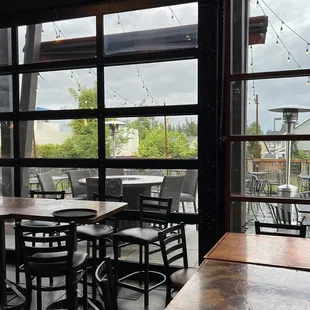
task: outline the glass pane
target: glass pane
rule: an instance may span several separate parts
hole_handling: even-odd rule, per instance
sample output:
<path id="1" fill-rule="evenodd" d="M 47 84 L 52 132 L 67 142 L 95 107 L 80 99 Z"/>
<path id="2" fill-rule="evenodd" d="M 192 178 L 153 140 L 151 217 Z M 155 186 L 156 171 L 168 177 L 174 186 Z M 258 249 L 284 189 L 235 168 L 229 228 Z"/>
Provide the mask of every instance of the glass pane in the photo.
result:
<path id="1" fill-rule="evenodd" d="M 11 29 L 0 29 L 0 66 L 11 65 L 12 61 L 11 46 Z"/>
<path id="2" fill-rule="evenodd" d="M 236 73 L 259 72 L 304 69 L 309 68 L 309 53 L 310 49 L 307 23 L 300 22 L 306 20 L 309 13 L 309 8 L 303 5 L 294 3 L 294 9 L 282 10 L 283 2 L 248 1 L 246 2 L 234 0 L 232 7 L 233 13 L 232 24 L 233 34 L 232 38 L 233 42 L 233 63 L 232 72 Z"/>
<path id="3" fill-rule="evenodd" d="M 197 3 L 191 3 L 182 5 L 172 6 L 120 13 L 104 15 L 104 31 L 105 35 L 104 44 L 105 54 L 109 55 L 153 52 L 154 51 L 192 48 L 197 46 L 197 38 L 198 8 Z"/>
<path id="4" fill-rule="evenodd" d="M 269 196 L 274 197 L 278 196 L 293 197 L 298 197 L 300 192 L 310 191 L 309 183 L 310 165 L 310 141 L 288 141 L 291 145 L 291 153 L 287 153 L 287 141 L 247 141 L 245 142 L 233 142 L 231 145 L 231 193 L 236 194 L 260 196 Z M 289 195 L 285 189 L 286 184 L 290 185 Z M 287 157 L 290 158 L 288 166 L 287 162 Z"/>
<path id="5" fill-rule="evenodd" d="M 0 194 L 1 196 L 14 197 L 14 169 L 11 167 L 0 167 Z"/>
<path id="6" fill-rule="evenodd" d="M 197 158 L 198 139 L 197 132 L 197 116 L 168 116 L 166 117 L 145 117 L 121 119 L 106 121 L 106 152 L 107 157 L 118 158 L 130 157 L 141 158 L 163 158 L 188 159 Z"/>
<path id="7" fill-rule="evenodd" d="M 83 18 L 39 24 L 19 27 L 19 61 L 21 64 L 64 60 L 87 58 L 91 58 L 95 57 L 96 51 L 95 42 L 96 26 L 95 17 L 86 17 L 88 18 Z"/>
<path id="8" fill-rule="evenodd" d="M 179 61 L 133 65 L 110 67 L 105 67 L 105 101 L 106 107 L 122 107 L 143 106 L 170 105 L 197 104 L 197 60 L 186 60 Z"/>
<path id="9" fill-rule="evenodd" d="M 7 112 L 12 112 L 13 110 L 13 106 L 12 87 L 12 77 L 9 75 L 0 75 L 0 113 Z"/>
<path id="10" fill-rule="evenodd" d="M 309 94 L 310 80 L 306 77 L 299 77 L 297 78 L 289 78 L 243 81 L 237 81 L 232 83 L 231 115 L 231 121 L 232 125 L 231 130 L 232 134 L 268 135 L 273 134 L 284 134 L 287 130 L 286 125 L 283 121 L 283 113 L 269 111 L 271 109 L 283 106 L 288 106 L 295 105 L 309 107 L 309 112 L 299 112 L 297 120 L 295 120 L 293 133 L 298 134 L 310 134 L 307 126 L 310 115 Z M 258 125 L 256 128 L 256 120 L 258 120 Z"/>
<path id="11" fill-rule="evenodd" d="M 13 148 L 13 122 L 9 121 L 1 121 L 1 130 L 0 135 L 1 139 L 0 142 L 1 154 L 1 158 L 13 158 L 14 153 Z"/>
<path id="12" fill-rule="evenodd" d="M 37 73 L 29 73 L 20 75 L 20 111 L 32 111 L 72 109 L 92 109 L 97 108 L 97 102 L 96 69 L 89 68 L 91 69 L 83 69 L 45 72 Z"/>
<path id="13" fill-rule="evenodd" d="M 21 157 L 32 158 L 98 158 L 98 128 L 96 119 L 76 119 L 74 120 L 50 120 L 24 121 L 20 122 L 20 137 Z"/>

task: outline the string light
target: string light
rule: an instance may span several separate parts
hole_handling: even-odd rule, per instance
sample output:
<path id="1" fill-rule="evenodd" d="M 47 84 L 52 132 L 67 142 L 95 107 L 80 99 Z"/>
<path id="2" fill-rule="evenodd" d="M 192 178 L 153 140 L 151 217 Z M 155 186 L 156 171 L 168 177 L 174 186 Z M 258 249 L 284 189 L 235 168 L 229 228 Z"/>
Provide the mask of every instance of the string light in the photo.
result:
<path id="1" fill-rule="evenodd" d="M 88 122 L 87 119 L 84 119 L 84 126 L 87 127 L 88 126 Z"/>
<path id="2" fill-rule="evenodd" d="M 307 43 L 306 51 L 306 55 L 310 54 L 309 53 L 309 43 Z"/>
<path id="3" fill-rule="evenodd" d="M 41 34 L 42 35 L 44 35 L 44 31 L 42 27 Z"/>
<path id="4" fill-rule="evenodd" d="M 278 47 L 279 41 L 279 37 L 277 35 L 276 46 L 277 47 Z"/>
<path id="5" fill-rule="evenodd" d="M 256 7 L 259 7 L 260 3 L 259 4 L 259 0 L 257 0 L 256 5 Z"/>
<path id="6" fill-rule="evenodd" d="M 75 78 L 74 77 L 73 71 L 71 71 L 71 79 Z"/>
<path id="7" fill-rule="evenodd" d="M 310 76 L 308 76 L 308 80 L 307 84 L 310 85 Z"/>
<path id="8" fill-rule="evenodd" d="M 280 29 L 280 33 L 283 33 L 283 28 L 284 22 L 282 21 Z"/>
<path id="9" fill-rule="evenodd" d="M 89 74 L 91 77 L 91 69 L 89 69 Z"/>
<path id="10" fill-rule="evenodd" d="M 288 61 L 289 63 L 291 59 L 290 55 L 290 51 L 288 54 Z"/>
<path id="11" fill-rule="evenodd" d="M 182 24 L 178 17 L 177 16 L 174 12 L 172 8 L 170 6 L 168 7 L 171 12 L 171 19 L 173 22 L 175 18 L 181 27 L 182 25 Z"/>

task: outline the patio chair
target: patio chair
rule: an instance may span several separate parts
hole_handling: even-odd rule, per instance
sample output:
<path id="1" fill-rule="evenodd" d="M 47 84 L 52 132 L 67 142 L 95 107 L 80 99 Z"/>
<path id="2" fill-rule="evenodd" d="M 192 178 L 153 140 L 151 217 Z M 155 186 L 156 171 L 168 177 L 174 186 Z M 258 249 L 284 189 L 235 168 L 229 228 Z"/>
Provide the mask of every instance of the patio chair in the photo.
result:
<path id="1" fill-rule="evenodd" d="M 269 196 L 272 196 L 273 190 L 272 192 L 273 187 L 277 187 L 283 183 L 283 174 L 281 170 L 279 169 L 273 168 L 268 170 L 268 177 L 267 182 L 268 192 Z"/>
<path id="2" fill-rule="evenodd" d="M 70 170 L 66 173 L 68 173 L 69 182 L 71 187 L 72 194 L 72 198 L 79 199 L 86 199 L 86 187 L 78 182 L 79 179 L 91 177 L 92 176 L 91 173 L 90 169 L 82 169 L 80 170 Z"/>
<path id="3" fill-rule="evenodd" d="M 119 196 L 123 195 L 123 190 L 122 179 L 120 178 L 110 178 L 105 180 L 105 194 L 110 195 L 114 195 Z M 92 201 L 94 197 L 94 193 L 98 193 L 99 189 L 99 178 L 95 178 L 91 177 L 90 178 L 86 178 L 86 185 L 87 199 Z"/>
<path id="4" fill-rule="evenodd" d="M 50 172 L 40 173 L 39 173 L 36 175 L 40 185 L 41 189 L 44 193 L 42 196 L 44 197 L 42 198 L 56 199 L 58 198 L 57 194 L 61 195 L 62 195 L 64 191 L 58 191 L 53 180 L 51 172 L 49 171 Z M 50 191 L 53 192 L 50 194 L 46 194 Z"/>
<path id="5" fill-rule="evenodd" d="M 284 224 L 266 223 L 262 223 L 258 221 L 255 221 L 255 230 L 256 234 L 265 235 L 283 236 L 288 237 L 296 237 L 305 238 L 306 236 L 306 226 L 304 225 L 290 225 Z M 264 230 L 264 228 L 266 228 L 269 230 Z M 271 232 L 270 229 L 274 229 Z"/>
<path id="6" fill-rule="evenodd" d="M 187 170 L 185 174 L 185 177 L 182 189 L 180 200 L 182 205 L 183 213 L 185 213 L 185 203 L 192 202 L 194 207 L 194 213 L 197 213 L 196 200 L 196 196 L 198 181 L 198 170 Z"/>
<path id="7" fill-rule="evenodd" d="M 163 176 L 163 174 L 162 170 L 158 169 L 152 169 L 148 170 L 145 174 L 145 175 L 152 176 Z M 153 195 L 158 197 L 160 190 L 160 185 L 156 185 L 151 187 L 151 194 L 153 194 Z"/>
<path id="8" fill-rule="evenodd" d="M 171 300 L 172 290 L 179 291 L 197 270 L 196 268 L 192 268 L 188 267 L 188 263 L 186 241 L 185 230 L 183 221 L 179 224 L 163 230 L 158 233 L 162 255 L 165 269 L 166 277 L 166 307 Z M 183 263 L 182 268 L 176 271 L 171 273 L 171 265 L 176 261 L 182 259 Z"/>
<path id="9" fill-rule="evenodd" d="M 162 182 L 159 194 L 160 199 L 161 198 L 172 198 L 172 201 L 171 212 L 178 212 L 180 203 L 181 195 L 182 190 L 185 176 L 183 175 L 180 175 L 176 176 L 164 176 L 163 182 Z"/>

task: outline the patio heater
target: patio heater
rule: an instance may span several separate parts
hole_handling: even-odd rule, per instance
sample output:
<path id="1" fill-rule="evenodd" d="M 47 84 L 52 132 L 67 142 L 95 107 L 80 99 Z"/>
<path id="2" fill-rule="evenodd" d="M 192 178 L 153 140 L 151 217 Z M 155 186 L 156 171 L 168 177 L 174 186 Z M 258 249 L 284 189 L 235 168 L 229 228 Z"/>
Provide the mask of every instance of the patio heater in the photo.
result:
<path id="1" fill-rule="evenodd" d="M 115 145 L 116 135 L 119 129 L 119 126 L 124 125 L 125 125 L 125 123 L 120 121 L 114 120 L 110 121 L 105 122 L 105 124 L 109 126 L 111 133 L 112 138 L 112 142 L 113 158 L 115 158 Z"/>
<path id="2" fill-rule="evenodd" d="M 289 105 L 285 106 L 281 106 L 274 108 L 268 110 L 274 112 L 279 112 L 284 113 L 282 117 L 283 121 L 286 125 L 286 134 L 293 134 L 294 126 L 298 120 L 298 113 L 306 112 L 310 112 L 310 108 L 304 106 L 294 105 Z M 278 186 L 278 190 L 277 194 L 281 197 L 293 197 L 297 196 L 298 190 L 296 186 L 290 184 L 291 160 L 291 141 L 286 141 L 286 173 L 285 184 Z M 286 210 L 291 211 L 293 206 L 290 204 L 282 204 L 281 207 Z"/>

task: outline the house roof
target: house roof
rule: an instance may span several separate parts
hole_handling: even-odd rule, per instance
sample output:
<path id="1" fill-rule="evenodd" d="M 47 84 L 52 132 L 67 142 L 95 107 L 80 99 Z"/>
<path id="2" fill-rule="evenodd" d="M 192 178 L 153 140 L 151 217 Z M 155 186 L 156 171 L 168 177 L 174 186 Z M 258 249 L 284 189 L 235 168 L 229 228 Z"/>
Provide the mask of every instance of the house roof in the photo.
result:
<path id="1" fill-rule="evenodd" d="M 307 118 L 303 121 L 302 122 L 295 125 L 295 128 L 297 128 L 310 120 L 310 117 Z"/>

